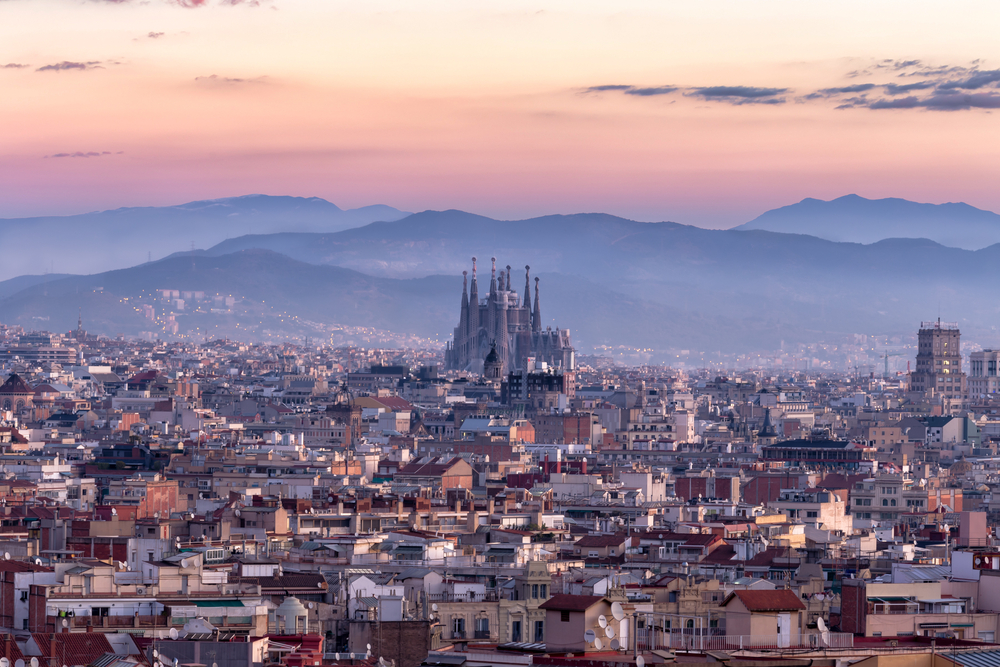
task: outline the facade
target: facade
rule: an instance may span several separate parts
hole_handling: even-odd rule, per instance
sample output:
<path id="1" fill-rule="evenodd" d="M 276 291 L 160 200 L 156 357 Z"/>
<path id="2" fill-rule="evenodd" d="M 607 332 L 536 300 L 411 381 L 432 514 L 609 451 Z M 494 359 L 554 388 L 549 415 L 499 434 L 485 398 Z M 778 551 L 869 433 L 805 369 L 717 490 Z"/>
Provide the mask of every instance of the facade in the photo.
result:
<path id="1" fill-rule="evenodd" d="M 478 290 L 476 259 L 474 257 L 471 286 L 467 285 L 464 271 L 460 319 L 445 353 L 445 368 L 458 370 L 469 369 L 477 370 L 494 348 L 501 368 L 500 379 L 511 370 L 528 368 L 528 359 L 566 370 L 575 369 L 575 354 L 568 329 L 542 328 L 539 292 L 539 278 L 535 278 L 534 304 L 530 303 L 530 268 L 526 266 L 526 279 L 523 297 L 514 289 L 510 265 L 497 276 L 496 259 L 492 258 L 492 272 L 487 298 L 481 302 Z"/>
<path id="2" fill-rule="evenodd" d="M 968 394 L 972 398 L 982 398 L 1000 392 L 1000 350 L 983 350 L 970 353 L 969 373 L 967 379 Z"/>
<path id="3" fill-rule="evenodd" d="M 912 391 L 931 392 L 949 399 L 968 399 L 968 393 L 965 374 L 962 370 L 962 359 L 960 349 L 961 334 L 956 323 L 944 323 L 939 320 L 930 322 L 922 322 L 918 334 L 918 351 L 916 359 L 916 370 L 911 373 L 910 386 Z"/>

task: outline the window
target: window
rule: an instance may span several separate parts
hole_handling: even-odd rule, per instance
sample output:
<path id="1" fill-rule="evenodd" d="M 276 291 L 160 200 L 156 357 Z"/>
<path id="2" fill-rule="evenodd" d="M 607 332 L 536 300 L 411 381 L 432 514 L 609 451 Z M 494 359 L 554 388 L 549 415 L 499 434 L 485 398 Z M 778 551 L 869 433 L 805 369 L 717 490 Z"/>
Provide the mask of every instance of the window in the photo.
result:
<path id="1" fill-rule="evenodd" d="M 567 610 L 562 610 L 561 613 L 560 618 L 561 622 L 569 622 L 570 620 L 570 612 Z"/>
<path id="2" fill-rule="evenodd" d="M 452 619 L 452 637 L 459 638 L 464 638 L 465 630 L 465 619 L 461 617 L 456 617 Z"/>
<path id="3" fill-rule="evenodd" d="M 818 512 L 816 511 L 807 511 L 807 518 L 817 518 L 818 516 Z"/>
<path id="4" fill-rule="evenodd" d="M 532 598 L 536 600 L 539 596 L 539 588 L 537 584 L 532 584 Z"/>
<path id="5" fill-rule="evenodd" d="M 535 621 L 534 630 L 534 643 L 540 643 L 544 642 L 544 621 Z"/>
<path id="6" fill-rule="evenodd" d="M 547 594 L 547 585 L 545 584 L 541 584 L 540 587 L 540 598 L 545 599 L 548 597 Z"/>
<path id="7" fill-rule="evenodd" d="M 513 620 L 511 626 L 511 642 L 521 642 L 522 630 L 522 624 L 521 620 Z"/>

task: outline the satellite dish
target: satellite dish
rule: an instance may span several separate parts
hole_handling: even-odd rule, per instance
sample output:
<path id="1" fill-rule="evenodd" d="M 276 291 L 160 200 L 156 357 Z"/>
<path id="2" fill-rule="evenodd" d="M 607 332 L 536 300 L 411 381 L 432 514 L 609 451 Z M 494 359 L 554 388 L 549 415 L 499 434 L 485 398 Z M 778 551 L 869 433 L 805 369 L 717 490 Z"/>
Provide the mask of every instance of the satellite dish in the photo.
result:
<path id="1" fill-rule="evenodd" d="M 159 657 L 159 653 L 157 649 L 154 648 L 152 652 L 152 654 L 154 658 L 158 658 Z"/>
<path id="2" fill-rule="evenodd" d="M 39 663 L 37 657 L 32 657 L 30 661 L 30 663 L 31 667 L 38 667 Z"/>
<path id="3" fill-rule="evenodd" d="M 62 626 L 63 628 L 67 628 L 69 625 L 69 620 L 64 618 L 62 621 Z"/>
<path id="4" fill-rule="evenodd" d="M 8 658 L 4 657 L 0 659 L 0 667 L 10 667 L 10 661 Z"/>
<path id="5" fill-rule="evenodd" d="M 178 638 L 178 631 L 174 628 L 170 628 L 169 633 L 169 635 L 170 639 L 175 640 Z"/>
<path id="6" fill-rule="evenodd" d="M 612 639 L 610 643 L 610 646 L 612 650 L 618 650 L 620 646 L 620 642 L 616 639 Z"/>
<path id="7" fill-rule="evenodd" d="M 594 642 L 596 638 L 596 634 L 594 630 L 588 628 L 584 635 L 584 639 L 588 644 Z M 4 667 L 6 666 L 0 665 L 0 667 Z"/>
<path id="8" fill-rule="evenodd" d="M 25 667 L 25 663 L 23 659 L 17 659 L 14 664 L 15 664 L 15 667 Z"/>
<path id="9" fill-rule="evenodd" d="M 600 615 L 598 618 L 598 625 L 602 628 L 606 628 L 608 624 L 607 619 L 604 615 Z"/>
<path id="10" fill-rule="evenodd" d="M 615 629 L 612 625 L 608 625 L 605 629 L 605 634 L 609 639 L 613 639 L 616 635 Z"/>
<path id="11" fill-rule="evenodd" d="M 819 593 L 815 596 L 818 601 L 822 601 L 825 599 L 825 595 L 823 593 Z M 818 619 L 821 620 L 823 619 Z"/>
<path id="12" fill-rule="evenodd" d="M 307 606 L 308 606 L 309 609 L 313 609 L 315 607 L 315 603 L 313 602 L 309 602 Z"/>
<path id="13" fill-rule="evenodd" d="M 36 558 L 35 560 L 35 564 L 40 566 L 41 564 L 42 566 L 42 559 L 40 558 Z"/>
<path id="14" fill-rule="evenodd" d="M 821 633 L 829 631 L 825 621 L 822 617 L 817 617 L 817 627 Z"/>
<path id="15" fill-rule="evenodd" d="M 366 650 L 370 652 L 372 647 L 370 643 L 366 644 Z"/>
<path id="16" fill-rule="evenodd" d="M 218 663 L 217 662 L 213 662 L 212 667 L 218 667 Z"/>
<path id="17" fill-rule="evenodd" d="M 644 667 L 645 663 L 645 660 L 643 656 L 639 655 L 640 656 L 637 656 L 635 661 L 636 667 Z"/>
<path id="18" fill-rule="evenodd" d="M 241 511 L 238 509 L 235 510 L 235 515 L 238 517 L 242 516 L 241 515 Z"/>
<path id="19" fill-rule="evenodd" d="M 329 503 L 331 503 L 335 500 L 334 499 L 332 495 L 330 497 L 329 495 L 327 499 Z"/>
<path id="20" fill-rule="evenodd" d="M 11 557 L 9 552 L 4 552 L 4 560 L 10 560 Z"/>
<path id="21" fill-rule="evenodd" d="M 594 645 L 595 649 L 600 650 L 603 648 L 603 642 L 600 638 L 596 638 L 594 641 Z"/>
<path id="22" fill-rule="evenodd" d="M 611 608 L 612 614 L 615 620 L 621 621 L 624 617 L 624 611 L 622 605 L 618 602 L 613 602 Z"/>
<path id="23" fill-rule="evenodd" d="M 438 610 L 438 606 L 435 602 L 431 605 L 431 609 L 433 612 L 437 612 Z"/>

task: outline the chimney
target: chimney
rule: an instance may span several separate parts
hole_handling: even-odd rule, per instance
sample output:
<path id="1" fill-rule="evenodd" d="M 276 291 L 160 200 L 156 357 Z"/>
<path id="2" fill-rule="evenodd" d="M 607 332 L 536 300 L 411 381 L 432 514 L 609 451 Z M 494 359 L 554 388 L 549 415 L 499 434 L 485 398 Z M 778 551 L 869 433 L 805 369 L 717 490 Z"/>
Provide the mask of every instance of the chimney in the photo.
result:
<path id="1" fill-rule="evenodd" d="M 581 473 L 583 474 L 587 474 L 587 461 L 586 457 L 583 457 L 582 460 L 581 469 Z"/>
<path id="2" fill-rule="evenodd" d="M 557 474 L 562 472 L 561 467 L 561 450 L 556 450 L 556 470 Z"/>

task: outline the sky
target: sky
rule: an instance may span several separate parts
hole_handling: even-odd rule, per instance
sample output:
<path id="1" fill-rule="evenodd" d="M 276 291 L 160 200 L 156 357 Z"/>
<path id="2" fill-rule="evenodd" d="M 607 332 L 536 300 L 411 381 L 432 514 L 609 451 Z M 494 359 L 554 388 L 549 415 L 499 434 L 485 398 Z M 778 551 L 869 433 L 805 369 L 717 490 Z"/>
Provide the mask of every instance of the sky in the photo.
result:
<path id="1" fill-rule="evenodd" d="M 936 203 L 960 201 L 999 212 L 1000 80 L 1000 2 L 738 0 L 565 2 L 404 0 L 0 0 L 0 217 L 68 214 L 126 206 L 154 206 L 253 193 L 323 197 L 345 208 L 384 203 L 408 211 L 457 208 L 507 220 L 552 213 L 605 212 L 639 220 L 667 220 L 718 228 L 740 225 L 767 210 L 809 197 L 830 199 L 850 193 Z"/>

